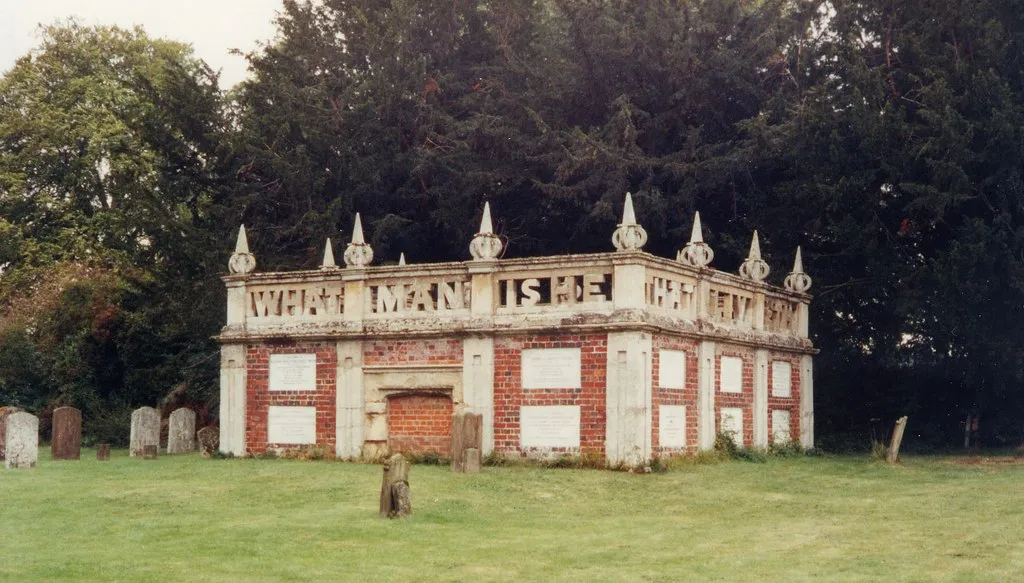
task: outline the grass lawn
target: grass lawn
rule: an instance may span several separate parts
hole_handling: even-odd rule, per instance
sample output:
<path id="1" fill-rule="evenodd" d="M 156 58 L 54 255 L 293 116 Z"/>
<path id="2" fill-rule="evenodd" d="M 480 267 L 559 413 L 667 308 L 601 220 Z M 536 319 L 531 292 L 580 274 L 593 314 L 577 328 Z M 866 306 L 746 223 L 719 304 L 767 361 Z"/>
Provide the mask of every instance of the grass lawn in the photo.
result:
<path id="1" fill-rule="evenodd" d="M 479 475 L 457 475 L 440 466 L 413 466 L 410 477 L 415 515 L 405 520 L 382 520 L 377 515 L 381 466 L 287 460 L 208 460 L 195 455 L 162 457 L 154 462 L 128 458 L 126 451 L 114 451 L 110 462 L 96 462 L 93 450 L 83 450 L 82 461 L 53 462 L 44 448 L 36 470 L 0 470 L 0 580 L 260 581 L 264 580 L 443 581 L 523 580 L 527 581 L 830 580 L 1019 580 L 1024 574 L 1024 464 L 954 464 L 952 458 L 910 457 L 899 468 L 852 457 L 770 459 L 767 463 L 730 462 L 686 467 L 661 474 L 642 475 L 590 470 L 487 468 Z"/>

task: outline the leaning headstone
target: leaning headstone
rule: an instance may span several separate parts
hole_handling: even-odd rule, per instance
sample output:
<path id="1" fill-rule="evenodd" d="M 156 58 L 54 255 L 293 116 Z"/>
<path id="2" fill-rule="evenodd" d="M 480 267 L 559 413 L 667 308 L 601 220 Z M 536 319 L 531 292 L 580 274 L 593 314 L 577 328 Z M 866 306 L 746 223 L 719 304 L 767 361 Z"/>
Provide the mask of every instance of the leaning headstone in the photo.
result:
<path id="1" fill-rule="evenodd" d="M 82 431 L 82 418 L 81 411 L 72 407 L 61 407 L 54 410 L 52 424 L 52 438 L 51 457 L 55 460 L 80 460 L 81 437 Z"/>
<path id="2" fill-rule="evenodd" d="M 463 462 L 463 471 L 466 473 L 480 473 L 482 462 L 480 449 L 474 448 L 468 448 L 464 451 Z"/>
<path id="3" fill-rule="evenodd" d="M 208 426 L 201 429 L 197 432 L 197 438 L 201 454 L 207 457 L 211 456 L 219 450 L 219 431 L 217 427 Z"/>
<path id="4" fill-rule="evenodd" d="M 479 472 L 479 453 L 482 448 L 482 414 L 463 411 L 453 415 L 452 434 L 451 468 L 453 472 Z M 471 449 L 476 449 L 477 461 L 474 470 L 467 469 L 466 463 L 467 453 Z"/>
<path id="5" fill-rule="evenodd" d="M 98 444 L 96 452 L 98 462 L 99 461 L 109 461 L 110 457 L 110 443 L 105 443 L 103 444 Z"/>
<path id="6" fill-rule="evenodd" d="M 380 500 L 380 508 L 379 512 L 381 518 L 390 518 L 406 516 L 412 514 L 411 495 L 408 482 L 409 462 L 400 454 L 395 454 L 383 465 L 383 477 Z"/>
<path id="7" fill-rule="evenodd" d="M 180 408 L 171 413 L 169 421 L 169 427 L 167 449 L 167 454 L 187 453 L 196 450 L 196 415 L 194 411 L 186 408 Z"/>
<path id="8" fill-rule="evenodd" d="M 4 407 L 0 407 L 0 461 L 5 460 L 5 446 L 6 420 L 9 415 L 24 410 L 19 407 L 13 406 L 8 406 Z"/>
<path id="9" fill-rule="evenodd" d="M 147 444 L 143 448 L 142 458 L 146 460 L 153 460 L 157 459 L 159 447 L 158 445 Z"/>
<path id="10" fill-rule="evenodd" d="M 150 445 L 159 446 L 160 430 L 160 414 L 156 409 L 149 407 L 142 407 L 132 412 L 130 436 L 130 457 L 139 457 L 143 455 L 145 446 Z"/>
<path id="11" fill-rule="evenodd" d="M 897 420 L 894 429 L 890 445 L 887 451 L 887 462 L 893 464 L 897 462 L 901 445 L 903 438 L 908 417 L 904 416 Z"/>
<path id="12" fill-rule="evenodd" d="M 7 418 L 5 433 L 5 468 L 31 468 L 36 466 L 38 458 L 39 420 L 35 415 L 23 411 L 10 414 Z"/>

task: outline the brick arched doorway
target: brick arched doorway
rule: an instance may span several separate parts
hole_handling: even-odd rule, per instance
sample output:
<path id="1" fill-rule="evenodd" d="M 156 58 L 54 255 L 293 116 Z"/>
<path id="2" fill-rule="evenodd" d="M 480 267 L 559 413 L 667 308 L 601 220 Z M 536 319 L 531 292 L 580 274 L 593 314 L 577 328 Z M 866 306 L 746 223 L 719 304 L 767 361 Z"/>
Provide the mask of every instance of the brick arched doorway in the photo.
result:
<path id="1" fill-rule="evenodd" d="M 451 397 L 445 393 L 400 393 L 388 396 L 387 405 L 388 435 L 388 447 L 390 452 L 433 453 L 446 457 L 450 455 L 451 434 L 453 405 Z"/>

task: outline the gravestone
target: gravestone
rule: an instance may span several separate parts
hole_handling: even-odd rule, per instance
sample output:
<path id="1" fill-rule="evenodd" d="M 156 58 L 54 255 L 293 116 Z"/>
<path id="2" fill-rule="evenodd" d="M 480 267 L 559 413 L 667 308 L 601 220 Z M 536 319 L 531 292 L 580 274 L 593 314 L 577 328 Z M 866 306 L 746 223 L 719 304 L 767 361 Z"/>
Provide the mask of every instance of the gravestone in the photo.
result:
<path id="1" fill-rule="evenodd" d="M 142 407 L 132 412 L 130 436 L 130 457 L 142 457 L 145 446 L 150 445 L 159 446 L 160 430 L 160 412 L 150 407 Z"/>
<path id="2" fill-rule="evenodd" d="M 196 415 L 194 411 L 186 408 L 180 408 L 171 413 L 169 421 L 169 427 L 167 449 L 167 454 L 188 453 L 196 450 Z"/>
<path id="3" fill-rule="evenodd" d="M 482 448 L 482 415 L 480 414 L 462 411 L 453 415 L 452 436 L 451 471 L 456 472 L 476 473 L 480 471 L 480 452 Z M 475 456 L 475 461 L 467 464 L 467 454 Z M 476 453 L 470 454 L 470 449 Z"/>
<path id="4" fill-rule="evenodd" d="M 395 454 L 384 463 L 379 513 L 381 518 L 393 518 L 411 515 L 412 510 L 410 489 L 408 484 L 409 462 L 400 454 Z"/>
<path id="5" fill-rule="evenodd" d="M 6 420 L 9 415 L 24 410 L 19 407 L 13 406 L 9 406 L 5 407 L 0 407 L 0 461 L 5 460 L 5 446 Z"/>
<path id="6" fill-rule="evenodd" d="M 107 443 L 97 445 L 96 456 L 97 461 L 109 461 L 110 457 L 110 445 L 111 444 Z"/>
<path id="7" fill-rule="evenodd" d="M 200 450 L 203 455 L 209 457 L 218 451 L 219 447 L 219 428 L 208 426 L 201 429 L 197 432 L 197 438 Z"/>
<path id="8" fill-rule="evenodd" d="M 80 460 L 81 437 L 82 431 L 82 418 L 81 411 L 72 407 L 61 407 L 54 410 L 52 424 L 52 442 L 51 457 L 55 460 Z"/>
<path id="9" fill-rule="evenodd" d="M 7 416 L 5 432 L 5 468 L 30 468 L 35 467 L 38 459 L 39 423 L 38 417 L 29 413 L 21 411 Z"/>
<path id="10" fill-rule="evenodd" d="M 157 459 L 159 447 L 158 445 L 147 444 L 143 448 L 142 458 L 146 460 L 153 460 Z"/>

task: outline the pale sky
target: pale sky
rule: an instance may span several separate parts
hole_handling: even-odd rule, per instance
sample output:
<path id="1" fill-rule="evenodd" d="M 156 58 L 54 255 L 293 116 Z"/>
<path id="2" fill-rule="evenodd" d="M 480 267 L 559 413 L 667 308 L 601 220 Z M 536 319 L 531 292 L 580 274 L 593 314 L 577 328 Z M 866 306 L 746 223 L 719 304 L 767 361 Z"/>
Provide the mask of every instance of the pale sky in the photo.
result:
<path id="1" fill-rule="evenodd" d="M 142 26 L 150 37 L 171 39 L 191 44 L 196 55 L 207 62 L 214 70 L 221 70 L 220 87 L 226 90 L 246 76 L 246 63 L 242 57 L 230 55 L 228 50 L 235 48 L 247 51 L 254 49 L 258 41 L 267 41 L 275 35 L 275 28 L 272 21 L 281 4 L 282 0 L 0 0 L 0 74 L 9 70 L 18 58 L 39 45 L 38 23 L 50 24 L 59 19 L 76 16 L 83 25 L 114 25 L 129 28 L 137 24 Z"/>

